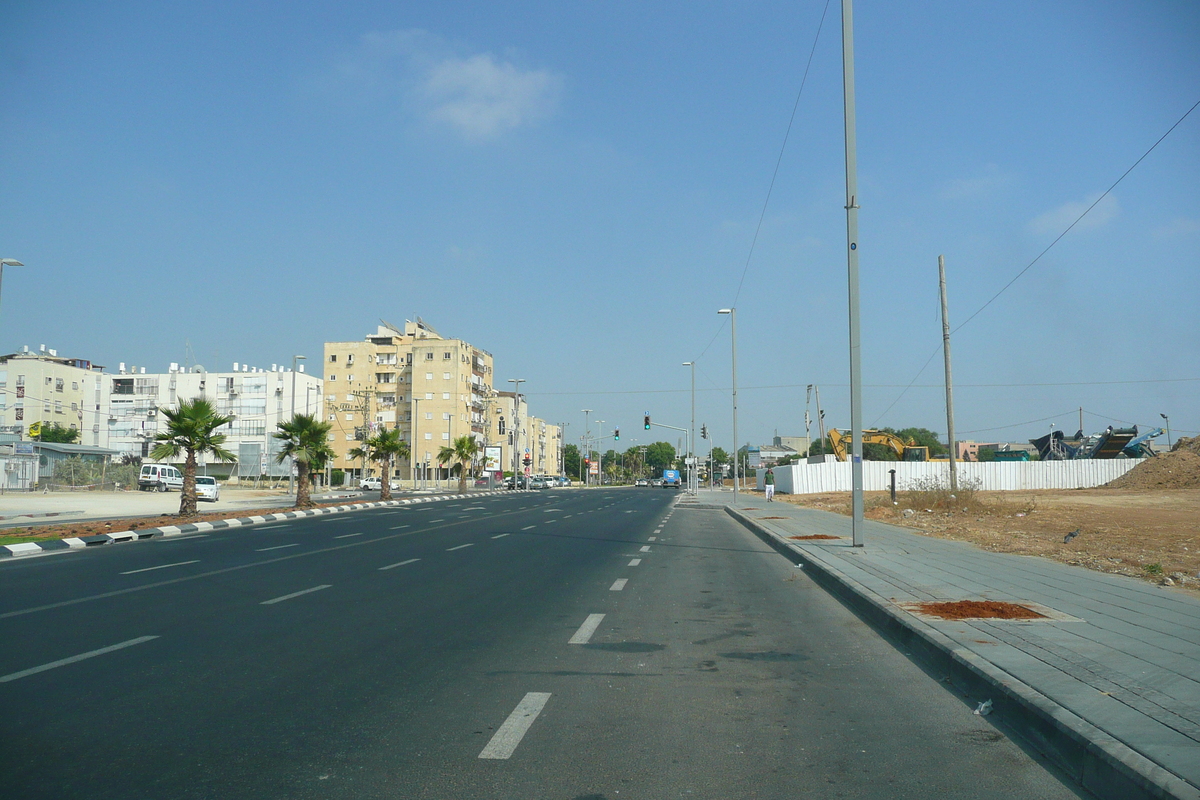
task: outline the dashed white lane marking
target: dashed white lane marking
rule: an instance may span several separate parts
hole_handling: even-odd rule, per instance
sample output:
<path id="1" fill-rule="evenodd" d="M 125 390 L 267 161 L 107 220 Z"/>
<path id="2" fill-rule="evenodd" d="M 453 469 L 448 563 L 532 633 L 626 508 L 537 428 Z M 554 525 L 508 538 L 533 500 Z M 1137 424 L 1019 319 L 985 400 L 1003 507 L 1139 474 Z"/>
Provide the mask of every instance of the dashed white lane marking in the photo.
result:
<path id="1" fill-rule="evenodd" d="M 535 525 L 531 525 L 525 527 L 521 529 L 522 531 L 529 530 L 537 526 Z"/>
<path id="2" fill-rule="evenodd" d="M 615 581 L 610 588 L 610 591 L 620 591 L 624 589 L 629 579 L 622 578 Z"/>
<path id="3" fill-rule="evenodd" d="M 496 539 L 505 537 L 509 535 L 508 533 L 500 533 L 502 534 L 498 534 L 491 537 L 492 539 Z"/>
<path id="4" fill-rule="evenodd" d="M 509 759 L 551 696 L 551 693 L 531 692 L 526 694 L 522 700 L 504 722 L 477 757 L 483 759 Z"/>
<path id="5" fill-rule="evenodd" d="M 339 535 L 332 538 L 336 539 L 355 537 L 363 535 L 363 532 L 354 533 Z"/>
<path id="6" fill-rule="evenodd" d="M 650 552 L 651 547 L 647 545 L 640 548 L 640 552 L 647 553 L 645 552 Z"/>
<path id="7" fill-rule="evenodd" d="M 590 614 L 575 634 L 571 638 L 568 643 L 571 644 L 587 644 L 594 633 L 605 616 L 602 612 L 598 614 Z"/>
<path id="8" fill-rule="evenodd" d="M 8 682 L 52 669 L 112 652 L 159 638 L 158 636 L 143 636 L 120 643 L 66 658 L 6 675 L 0 677 L 0 682 Z"/>
<path id="9" fill-rule="evenodd" d="M 390 530 L 397 530 L 407 528 L 411 526 L 409 525 L 401 525 L 399 526 L 395 526 L 388 529 Z"/>
<path id="10" fill-rule="evenodd" d="M 255 528 L 256 532 L 259 531 L 270 530 L 284 527 L 288 526 L 285 524 L 281 524 L 277 525 L 272 525 L 259 527 Z"/>
<path id="11" fill-rule="evenodd" d="M 557 519 L 550 519 L 545 521 L 545 524 L 549 524 L 554 523 L 558 521 Z"/>
<path id="12" fill-rule="evenodd" d="M 649 538 L 648 536 L 648 541 L 656 541 L 657 537 L 655 536 L 650 536 Z"/>
<path id="13" fill-rule="evenodd" d="M 474 543 L 468 543 L 452 547 L 447 549 L 447 552 L 453 551 L 469 547 L 474 545 Z"/>
<path id="14" fill-rule="evenodd" d="M 275 546 L 256 550 L 256 552 L 265 552 L 280 549 L 288 548 L 300 545 L 297 543 Z"/>
<path id="15" fill-rule="evenodd" d="M 414 563 L 421 560 L 417 558 L 414 558 L 403 561 L 378 568 L 380 572 L 381 571 L 389 570 L 398 567 Z"/>
<path id="16" fill-rule="evenodd" d="M 469 507 L 462 510 L 465 511 L 486 510 L 485 507 Z"/>
<path id="17" fill-rule="evenodd" d="M 630 561 L 628 566 L 633 567 L 640 565 L 642 559 L 638 558 L 634 558 Z"/>
<path id="18" fill-rule="evenodd" d="M 319 591 L 324 589 L 331 588 L 331 585 L 321 585 L 303 590 L 261 602 L 260 604 L 265 605 L 274 604 Z"/>
<path id="19" fill-rule="evenodd" d="M 144 568 L 122 572 L 118 574 L 127 575 L 173 567 L 191 564 L 198 563 L 198 560 L 190 560 L 188 561 L 175 563 Z"/>
<path id="20" fill-rule="evenodd" d="M 431 523 L 443 522 L 446 519 L 436 519 L 428 521 Z"/>

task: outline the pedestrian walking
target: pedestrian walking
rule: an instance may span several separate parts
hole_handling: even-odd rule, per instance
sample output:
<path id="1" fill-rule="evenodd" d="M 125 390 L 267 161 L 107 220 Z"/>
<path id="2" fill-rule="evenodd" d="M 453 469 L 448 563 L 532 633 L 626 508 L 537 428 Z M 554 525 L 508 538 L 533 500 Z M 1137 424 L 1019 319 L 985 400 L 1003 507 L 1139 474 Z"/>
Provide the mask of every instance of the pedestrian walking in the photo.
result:
<path id="1" fill-rule="evenodd" d="M 772 502 L 775 489 L 775 477 L 773 473 L 773 469 L 768 468 L 764 478 L 765 497 L 768 502 Z"/>

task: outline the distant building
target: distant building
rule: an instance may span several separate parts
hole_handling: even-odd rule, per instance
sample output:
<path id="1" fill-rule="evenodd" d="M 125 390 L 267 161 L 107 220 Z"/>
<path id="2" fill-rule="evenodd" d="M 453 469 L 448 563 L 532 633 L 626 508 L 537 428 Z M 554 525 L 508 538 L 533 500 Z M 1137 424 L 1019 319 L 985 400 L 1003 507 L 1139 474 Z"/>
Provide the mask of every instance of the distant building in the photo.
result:
<path id="1" fill-rule="evenodd" d="M 324 348 L 324 388 L 327 420 L 333 425 L 330 444 L 337 455 L 331 466 L 343 470 L 354 479 L 377 472 L 379 466 L 352 459 L 348 453 L 381 427 L 400 427 L 413 455 L 396 466 L 393 478 L 413 479 L 424 468 L 431 477 L 439 465 L 437 453 L 459 436 L 474 436 L 482 449 L 489 436 L 488 417 L 496 395 L 493 385 L 493 355 L 460 339 L 445 338 L 419 318 L 416 322 L 406 321 L 403 330 L 384 324 L 360 341 L 326 342 Z"/>
<path id="2" fill-rule="evenodd" d="M 308 413 L 323 416 L 324 409 L 322 380 L 300 370 L 293 374 L 287 366 L 274 365 L 268 370 L 234 362 L 230 372 L 209 372 L 201 365 L 185 368 L 173 363 L 165 373 L 146 373 L 145 368 L 129 367 L 122 363 L 117 374 L 105 374 L 103 390 L 98 392 L 96 407 L 100 410 L 99 437 L 101 446 L 148 460 L 158 434 L 165 431 L 167 422 L 160 410 L 164 407 L 178 407 L 179 403 L 203 397 L 213 403 L 218 414 L 234 416 L 231 422 L 216 430 L 227 437 L 223 447 L 237 455 L 237 464 L 214 463 L 209 455 L 200 458 L 208 472 L 245 478 L 263 476 L 287 476 L 291 464 L 275 462 L 281 443 L 273 436 L 280 422 L 290 419 L 293 413 Z"/>
<path id="3" fill-rule="evenodd" d="M 39 422 L 46 428 L 56 423 L 65 428 L 86 431 L 89 425 L 96 430 L 93 436 L 80 435 L 80 443 L 100 444 L 95 406 L 97 394 L 101 388 L 103 367 L 86 360 L 60 357 L 55 349 L 48 349 L 43 345 L 36 352 L 24 347 L 21 352 L 0 356 L 0 431 L 9 442 L 29 438 L 29 427 Z"/>

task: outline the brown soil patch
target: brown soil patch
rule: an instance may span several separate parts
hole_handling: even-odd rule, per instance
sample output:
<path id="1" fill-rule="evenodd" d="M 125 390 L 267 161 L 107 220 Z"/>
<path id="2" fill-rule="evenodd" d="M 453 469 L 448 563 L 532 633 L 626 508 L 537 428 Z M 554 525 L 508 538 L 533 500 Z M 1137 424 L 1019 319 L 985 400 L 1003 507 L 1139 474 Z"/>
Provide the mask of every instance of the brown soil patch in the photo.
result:
<path id="1" fill-rule="evenodd" d="M 220 512 L 203 513 L 188 517 L 171 514 L 148 517 L 122 518 L 26 527 L 0 529 L 0 543 L 11 543 L 15 540 L 26 541 L 50 540 L 75 537 L 84 537 L 102 534 L 164 527 L 282 513 L 294 510 L 291 506 L 252 510 L 227 510 Z M 318 504 L 313 508 L 334 507 L 350 504 L 344 501 L 335 503 Z"/>
<path id="2" fill-rule="evenodd" d="M 814 534 L 812 535 L 800 535 L 790 536 L 789 539 L 796 540 L 836 540 L 842 538 L 837 536 L 821 534 Z"/>
<path id="3" fill-rule="evenodd" d="M 949 620 L 976 619 L 1044 619 L 1044 616 L 1018 604 L 996 601 L 955 601 L 953 602 L 938 602 L 922 603 L 916 607 L 923 613 Z"/>
<path id="4" fill-rule="evenodd" d="M 767 516 L 758 518 L 759 519 L 771 520 L 788 519 L 787 517 L 779 516 Z"/>
<path id="5" fill-rule="evenodd" d="M 949 508 L 914 504 L 903 491 L 897 495 L 898 504 L 893 506 L 887 492 L 866 492 L 866 517 L 913 529 L 920 534 L 970 542 L 989 551 L 1044 557 L 1086 568 L 1180 586 L 1200 593 L 1200 489 L 1135 490 L 1104 487 L 1095 489 L 1006 492 L 979 492 L 965 505 Z M 851 512 L 849 492 L 806 495 L 777 495 L 777 500 L 847 515 Z M 1067 534 L 1077 531 L 1067 542 Z"/>
<path id="6" fill-rule="evenodd" d="M 1146 460 L 1119 478 L 1106 485 L 1107 488 L 1145 490 L 1200 488 L 1200 437 L 1185 438 L 1176 442 L 1170 452 Z"/>

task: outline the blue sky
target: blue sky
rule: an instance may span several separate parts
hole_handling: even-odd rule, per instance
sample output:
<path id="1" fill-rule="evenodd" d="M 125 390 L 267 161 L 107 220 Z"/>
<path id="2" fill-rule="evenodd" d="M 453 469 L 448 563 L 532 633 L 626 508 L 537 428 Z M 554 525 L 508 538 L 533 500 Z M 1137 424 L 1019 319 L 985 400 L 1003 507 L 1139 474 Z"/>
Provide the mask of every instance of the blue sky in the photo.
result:
<path id="1" fill-rule="evenodd" d="M 585 407 L 628 442 L 646 441 L 640 415 L 678 426 L 689 424 L 688 360 L 696 359 L 697 418 L 730 446 L 730 335 L 718 308 L 738 305 L 739 438 L 756 443 L 803 432 L 805 385 L 818 384 L 829 425 L 849 426 L 839 5 L 812 1 L 783 3 L 0 3 L 0 254 L 26 263 L 4 271 L 0 350 L 41 344 L 115 368 L 120 361 L 160 371 L 191 349 L 210 370 L 319 358 L 324 340 L 359 339 L 378 323 L 418 316 L 495 354 L 497 384 L 524 377 L 534 412 L 580 436 Z M 946 431 L 938 322 L 937 255 L 946 255 L 952 325 L 978 311 L 1200 99 L 1200 5 L 1192 2 L 858 2 L 855 9 L 865 423 Z M 1024 276 L 953 336 L 956 424 L 961 438 L 1020 440 L 1045 433 L 1051 422 L 1073 432 L 1082 406 L 1088 430 L 1170 416 L 1173 434 L 1200 432 L 1200 110 L 1194 112 Z M 814 39 L 812 63 L 753 254 L 749 253 Z"/>

